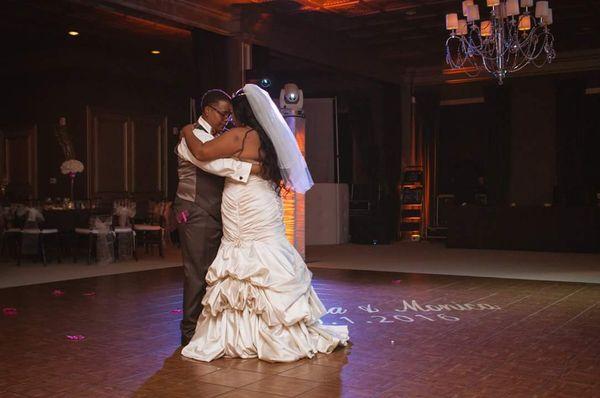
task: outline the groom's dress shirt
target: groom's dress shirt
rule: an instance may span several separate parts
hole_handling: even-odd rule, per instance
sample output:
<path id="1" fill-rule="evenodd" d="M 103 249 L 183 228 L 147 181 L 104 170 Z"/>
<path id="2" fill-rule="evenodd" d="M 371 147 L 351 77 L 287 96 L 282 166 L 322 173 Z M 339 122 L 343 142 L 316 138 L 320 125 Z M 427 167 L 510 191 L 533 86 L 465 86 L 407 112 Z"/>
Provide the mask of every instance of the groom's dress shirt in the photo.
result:
<path id="1" fill-rule="evenodd" d="M 191 163 L 197 167 L 209 173 L 223 177 L 227 177 L 240 182 L 247 182 L 250 174 L 252 165 L 251 163 L 239 161 L 231 158 L 223 158 L 210 161 L 201 161 L 195 158 L 187 146 L 185 139 L 181 139 L 176 151 L 180 158 Z M 198 123 L 204 130 L 197 128 L 193 130 L 195 136 L 204 143 L 214 139 L 214 137 L 211 133 L 213 128 L 200 116 Z"/>

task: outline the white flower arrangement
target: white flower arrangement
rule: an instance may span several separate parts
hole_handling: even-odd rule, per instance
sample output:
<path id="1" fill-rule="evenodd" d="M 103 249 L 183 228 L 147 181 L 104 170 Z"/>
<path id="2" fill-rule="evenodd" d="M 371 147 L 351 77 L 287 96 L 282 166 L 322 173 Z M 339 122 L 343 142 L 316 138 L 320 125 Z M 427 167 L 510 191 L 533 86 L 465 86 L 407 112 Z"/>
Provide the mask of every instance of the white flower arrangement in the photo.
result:
<path id="1" fill-rule="evenodd" d="M 61 171 L 61 173 L 67 175 L 67 174 L 72 175 L 83 172 L 84 171 L 84 167 L 83 163 L 75 159 L 70 159 L 63 162 L 60 167 Z"/>

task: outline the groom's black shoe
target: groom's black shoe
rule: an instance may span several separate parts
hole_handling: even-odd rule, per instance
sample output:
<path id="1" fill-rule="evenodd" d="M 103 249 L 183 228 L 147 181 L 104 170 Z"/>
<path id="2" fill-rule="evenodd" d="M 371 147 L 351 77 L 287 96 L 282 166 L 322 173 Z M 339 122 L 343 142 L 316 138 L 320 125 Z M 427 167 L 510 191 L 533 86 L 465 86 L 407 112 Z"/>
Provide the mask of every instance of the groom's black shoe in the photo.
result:
<path id="1" fill-rule="evenodd" d="M 191 339 L 191 337 L 188 337 L 184 335 L 181 335 L 181 346 L 184 346 L 188 345 Z"/>

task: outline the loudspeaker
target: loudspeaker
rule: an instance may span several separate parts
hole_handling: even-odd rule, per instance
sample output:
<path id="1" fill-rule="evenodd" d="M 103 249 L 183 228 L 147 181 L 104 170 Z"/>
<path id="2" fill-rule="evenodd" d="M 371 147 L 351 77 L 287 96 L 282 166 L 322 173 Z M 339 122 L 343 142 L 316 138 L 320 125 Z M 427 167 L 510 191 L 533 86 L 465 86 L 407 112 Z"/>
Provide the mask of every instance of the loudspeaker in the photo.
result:
<path id="1" fill-rule="evenodd" d="M 354 215 L 350 216 L 350 240 L 352 243 L 377 245 L 378 244 L 390 244 L 392 240 L 392 235 L 390 232 L 389 217 L 378 217 L 374 214 L 366 214 L 362 215 Z"/>
<path id="2" fill-rule="evenodd" d="M 354 243 L 367 244 L 390 244 L 396 235 L 395 226 L 396 214 L 393 201 L 389 194 L 386 194 L 385 190 L 381 185 L 373 184 L 355 184 L 351 186 L 350 217 L 350 241 Z"/>
<path id="3" fill-rule="evenodd" d="M 441 194 L 437 196 L 436 203 L 436 210 L 435 227 L 448 227 L 448 214 L 450 207 L 454 206 L 454 195 L 450 194 Z"/>

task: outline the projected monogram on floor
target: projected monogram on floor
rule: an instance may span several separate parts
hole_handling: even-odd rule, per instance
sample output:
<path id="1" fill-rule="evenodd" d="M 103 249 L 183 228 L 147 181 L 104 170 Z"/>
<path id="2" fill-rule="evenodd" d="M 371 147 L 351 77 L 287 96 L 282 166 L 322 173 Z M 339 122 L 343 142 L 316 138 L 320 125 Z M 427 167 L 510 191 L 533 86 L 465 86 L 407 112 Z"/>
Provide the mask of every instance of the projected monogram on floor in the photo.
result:
<path id="1" fill-rule="evenodd" d="M 395 308 L 391 313 L 384 313 L 378 308 L 370 304 L 357 306 L 357 313 L 348 313 L 348 309 L 343 307 L 331 307 L 327 310 L 327 314 L 338 316 L 336 320 L 329 322 L 333 324 L 356 324 L 356 322 L 374 324 L 389 324 L 397 322 L 408 323 L 412 323 L 417 321 L 440 322 L 455 322 L 460 321 L 460 317 L 440 312 L 491 311 L 501 310 L 500 306 L 496 305 L 481 303 L 474 304 L 470 303 L 462 304 L 455 303 L 449 304 L 427 304 L 421 305 L 415 300 L 408 301 L 403 299 L 400 308 Z M 370 316 L 364 320 L 364 314 L 379 314 Z"/>

